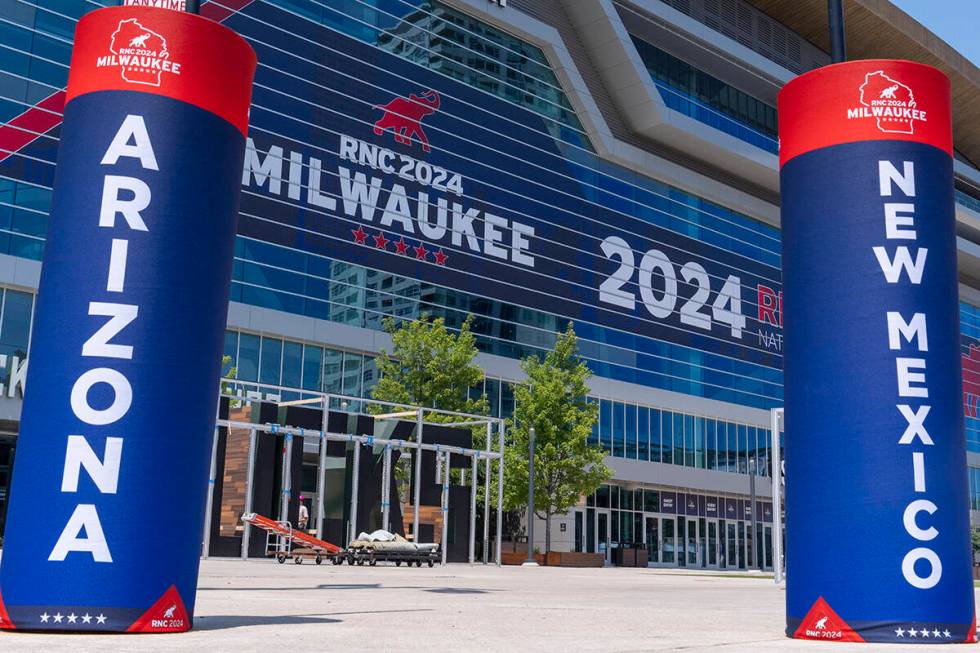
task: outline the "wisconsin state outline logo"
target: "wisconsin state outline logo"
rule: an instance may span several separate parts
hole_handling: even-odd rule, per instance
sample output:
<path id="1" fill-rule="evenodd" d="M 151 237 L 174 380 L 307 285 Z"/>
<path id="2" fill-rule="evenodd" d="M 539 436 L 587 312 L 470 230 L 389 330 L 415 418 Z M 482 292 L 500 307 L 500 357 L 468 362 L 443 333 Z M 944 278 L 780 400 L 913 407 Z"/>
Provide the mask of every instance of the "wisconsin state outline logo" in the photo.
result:
<path id="1" fill-rule="evenodd" d="M 866 73 L 864 82 L 859 86 L 859 101 L 861 106 L 847 109 L 847 119 L 875 119 L 878 128 L 882 133 L 913 134 L 917 121 L 926 122 L 927 118 L 925 111 L 919 108 L 912 88 L 905 84 L 889 76 L 882 70 Z"/>
<path id="2" fill-rule="evenodd" d="M 97 68 L 118 67 L 123 80 L 129 83 L 156 87 L 160 86 L 164 74 L 180 75 L 182 64 L 171 60 L 165 37 L 141 24 L 137 18 L 121 20 L 116 30 L 111 36 L 109 47 L 110 54 L 98 57 L 96 64 Z"/>

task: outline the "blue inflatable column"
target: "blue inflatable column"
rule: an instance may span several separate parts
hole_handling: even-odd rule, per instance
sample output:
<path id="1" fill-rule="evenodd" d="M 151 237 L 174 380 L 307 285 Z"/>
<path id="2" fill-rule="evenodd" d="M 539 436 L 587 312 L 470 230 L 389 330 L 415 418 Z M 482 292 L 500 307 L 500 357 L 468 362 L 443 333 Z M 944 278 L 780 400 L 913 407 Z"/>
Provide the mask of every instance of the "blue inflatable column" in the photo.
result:
<path id="1" fill-rule="evenodd" d="M 935 68 L 904 61 L 851 61 L 819 69 L 792 80 L 779 94 L 785 345 L 787 632 L 791 637 L 832 641 L 929 643 L 976 641 L 961 375 L 949 79 Z"/>
<path id="2" fill-rule="evenodd" d="M 92 11 L 78 22 L 70 72 L 52 209 L 34 320 L 30 362 L 0 573 L 0 627 L 7 629 L 154 632 L 185 631 L 192 625 L 216 405 L 255 54 L 241 37 L 206 18 L 164 9 L 115 7 Z"/>

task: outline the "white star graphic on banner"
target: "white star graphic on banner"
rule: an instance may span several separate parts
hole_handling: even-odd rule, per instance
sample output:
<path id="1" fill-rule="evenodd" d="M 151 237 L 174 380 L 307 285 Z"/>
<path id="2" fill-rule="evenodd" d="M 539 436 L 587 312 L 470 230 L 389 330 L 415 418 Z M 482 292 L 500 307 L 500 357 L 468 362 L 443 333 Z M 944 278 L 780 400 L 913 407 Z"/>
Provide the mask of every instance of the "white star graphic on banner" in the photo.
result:
<path id="1" fill-rule="evenodd" d="M 903 638 L 905 634 L 905 630 L 903 628 L 899 627 L 894 631 L 897 637 Z"/>
<path id="2" fill-rule="evenodd" d="M 949 632 L 948 629 L 943 631 L 943 634 L 945 638 L 951 638 L 951 635 L 950 630 Z"/>
<path id="3" fill-rule="evenodd" d="M 918 631 L 914 629 L 909 629 L 909 633 L 910 637 L 917 637 Z"/>
<path id="4" fill-rule="evenodd" d="M 933 637 L 939 638 L 941 635 L 940 631 L 937 630 L 939 629 L 934 629 L 932 632 Z"/>
<path id="5" fill-rule="evenodd" d="M 54 615 L 54 619 L 55 623 L 61 623 L 63 620 L 63 615 L 60 614 L 60 612 Z"/>
<path id="6" fill-rule="evenodd" d="M 106 618 L 103 614 L 99 614 L 97 618 L 97 622 L 98 624 L 102 624 L 106 623 Z"/>
<path id="7" fill-rule="evenodd" d="M 76 623 L 77 621 L 77 617 L 75 613 L 71 613 L 68 617 L 68 622 L 71 623 Z"/>
<path id="8" fill-rule="evenodd" d="M 91 622 L 92 618 L 87 612 L 82 618 L 83 623 L 88 624 Z"/>
<path id="9" fill-rule="evenodd" d="M 928 638 L 930 635 L 928 629 L 923 628 L 921 631 L 921 633 L 923 637 Z"/>
<path id="10" fill-rule="evenodd" d="M 40 617 L 42 623 L 48 623 L 50 618 L 49 614 L 45 612 L 45 613 L 41 614 Z"/>

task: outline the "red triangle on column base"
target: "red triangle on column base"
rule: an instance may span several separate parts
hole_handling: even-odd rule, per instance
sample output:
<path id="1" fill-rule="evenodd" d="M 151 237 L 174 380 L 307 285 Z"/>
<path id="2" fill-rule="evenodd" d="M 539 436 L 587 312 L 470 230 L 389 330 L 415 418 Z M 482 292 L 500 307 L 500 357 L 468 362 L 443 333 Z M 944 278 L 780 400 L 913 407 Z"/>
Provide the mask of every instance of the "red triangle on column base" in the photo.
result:
<path id="1" fill-rule="evenodd" d="M 190 630 L 191 626 L 184 604 L 175 586 L 172 585 L 142 616 L 126 630 L 130 633 L 155 633 L 184 632 Z"/>
<path id="2" fill-rule="evenodd" d="M 965 640 L 963 640 L 967 643 L 973 643 L 977 642 L 976 614 L 973 619 Z"/>
<path id="3" fill-rule="evenodd" d="M 2 594 L 0 594 L 0 629 L 7 630 L 12 630 L 17 629 L 13 623 L 10 619 L 8 614 L 6 611 L 2 597 Z"/>
<path id="4" fill-rule="evenodd" d="M 792 637 L 799 639 L 807 639 L 825 641 L 864 642 L 863 638 L 850 627 L 829 605 L 822 596 L 817 599 Z"/>

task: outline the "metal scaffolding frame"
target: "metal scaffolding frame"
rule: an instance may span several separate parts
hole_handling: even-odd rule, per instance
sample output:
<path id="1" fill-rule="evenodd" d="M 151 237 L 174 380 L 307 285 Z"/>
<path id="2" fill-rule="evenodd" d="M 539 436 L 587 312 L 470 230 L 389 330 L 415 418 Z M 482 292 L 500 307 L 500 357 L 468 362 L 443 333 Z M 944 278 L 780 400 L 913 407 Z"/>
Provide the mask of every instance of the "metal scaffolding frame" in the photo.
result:
<path id="1" fill-rule="evenodd" d="M 497 484 L 496 565 L 501 566 L 503 482 L 503 450 L 506 424 L 503 419 L 331 393 L 325 393 L 223 378 L 222 388 L 240 386 L 308 396 L 303 399 L 273 402 L 280 406 L 303 405 L 323 409 L 320 431 L 278 424 L 261 424 L 223 419 L 216 419 L 206 511 L 206 515 L 212 515 L 216 480 L 218 428 L 224 427 L 250 431 L 244 513 L 251 513 L 257 439 L 259 434 L 285 436 L 285 450 L 281 460 L 283 478 L 278 520 L 285 521 L 292 492 L 289 470 L 294 437 L 317 437 L 319 442 L 316 519 L 316 527 L 322 535 L 325 516 L 324 503 L 327 442 L 334 441 L 357 443 L 353 450 L 352 486 L 349 524 L 351 540 L 357 537 L 358 476 L 361 446 L 383 446 L 382 490 L 383 528 L 387 531 L 390 525 L 391 454 L 393 449 L 415 450 L 413 457 L 415 482 L 413 504 L 413 536 L 418 539 L 422 451 L 434 451 L 442 482 L 441 502 L 442 518 L 442 564 L 446 563 L 448 535 L 448 494 L 451 456 L 455 454 L 471 457 L 470 522 L 468 556 L 469 565 L 475 563 L 476 518 L 478 463 L 481 458 L 485 460 L 485 507 L 483 525 L 483 563 L 487 565 L 489 557 L 489 521 L 492 504 L 490 481 L 493 461 L 497 461 Z M 443 427 L 469 427 L 486 424 L 487 441 L 485 450 L 424 443 L 423 439 L 426 413 L 456 417 L 457 421 L 432 424 Z M 357 416 L 363 415 L 379 420 L 416 417 L 415 441 L 355 434 Z M 347 433 L 329 433 L 328 418 L 332 401 L 345 407 L 354 401 L 400 409 L 380 416 L 348 411 Z M 272 401 L 249 393 L 245 396 L 221 393 L 218 397 L 248 402 Z M 242 535 L 241 558 L 247 560 L 251 527 L 246 522 Z M 204 528 L 203 553 L 206 559 L 210 552 L 211 520 L 209 516 Z M 497 447 L 494 451 L 493 426 L 498 432 Z"/>

